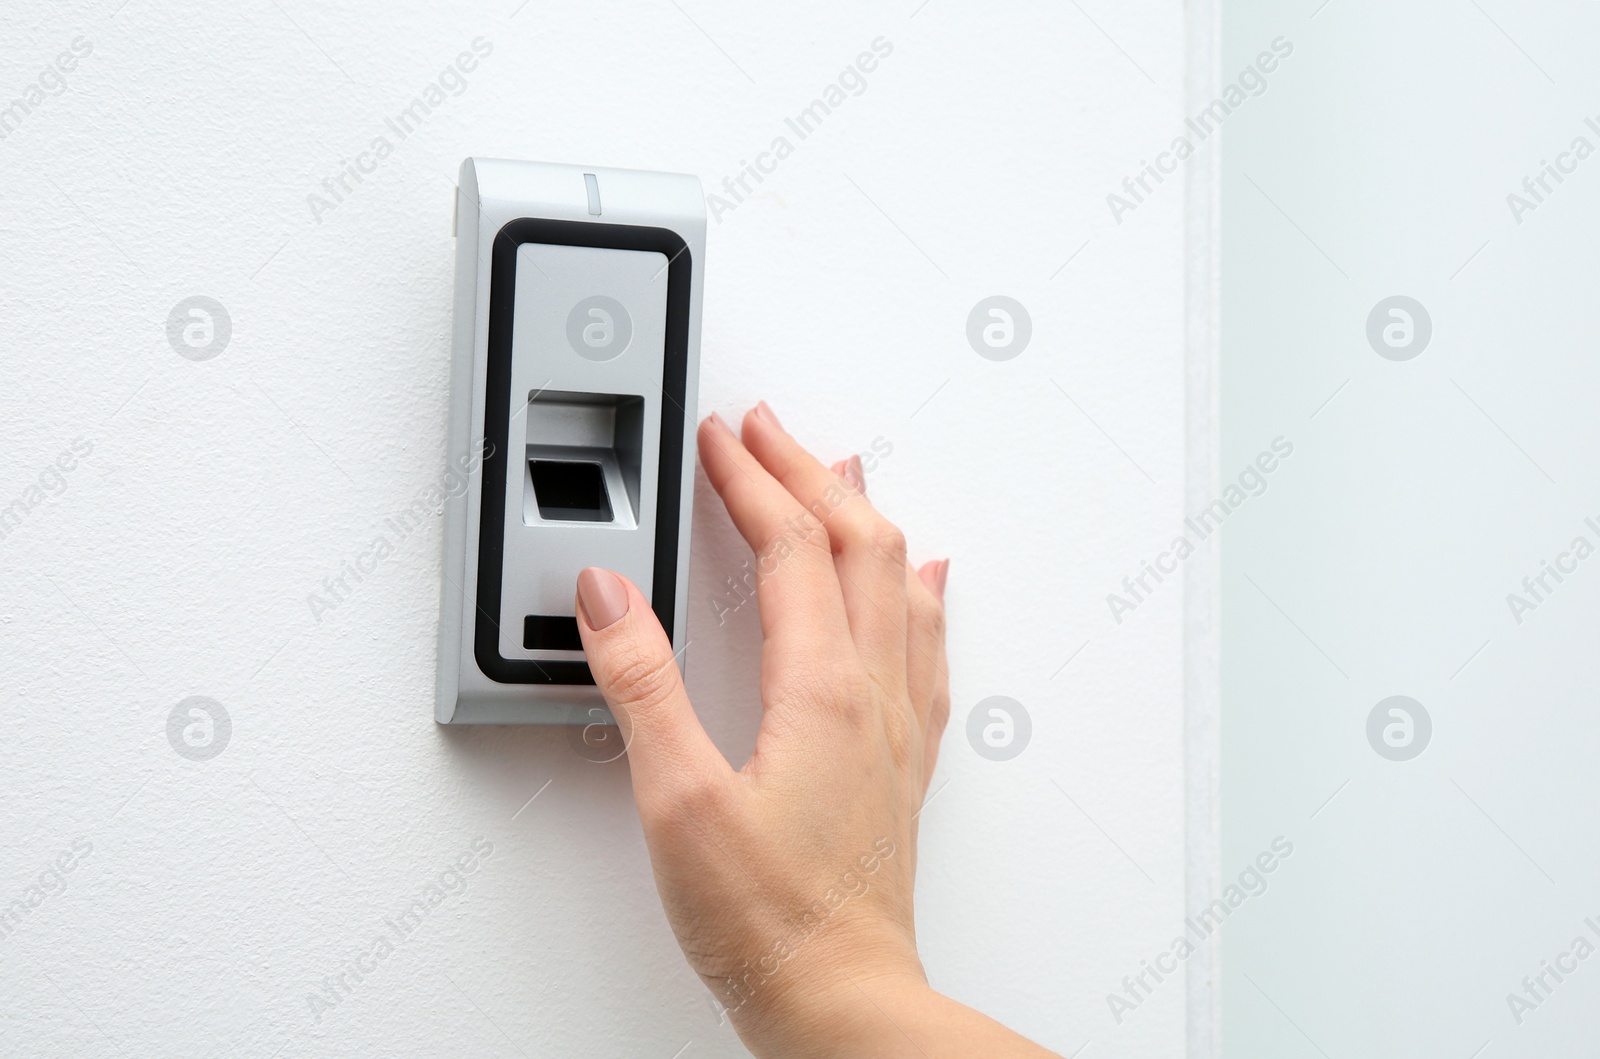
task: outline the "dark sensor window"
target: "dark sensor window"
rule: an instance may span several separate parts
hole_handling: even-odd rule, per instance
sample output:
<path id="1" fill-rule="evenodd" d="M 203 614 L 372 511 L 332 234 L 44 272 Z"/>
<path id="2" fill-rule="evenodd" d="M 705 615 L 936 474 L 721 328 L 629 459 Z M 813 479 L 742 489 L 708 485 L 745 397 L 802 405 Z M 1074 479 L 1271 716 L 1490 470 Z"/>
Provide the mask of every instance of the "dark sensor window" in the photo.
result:
<path id="1" fill-rule="evenodd" d="M 528 649 L 581 650 L 583 646 L 575 617 L 531 615 L 524 618 L 524 637 L 523 646 Z"/>
<path id="2" fill-rule="evenodd" d="M 600 464 L 592 462 L 576 462 L 545 460 L 531 460 L 530 468 L 534 491 L 540 517 L 547 520 L 593 522 L 609 522 L 614 519 Z"/>

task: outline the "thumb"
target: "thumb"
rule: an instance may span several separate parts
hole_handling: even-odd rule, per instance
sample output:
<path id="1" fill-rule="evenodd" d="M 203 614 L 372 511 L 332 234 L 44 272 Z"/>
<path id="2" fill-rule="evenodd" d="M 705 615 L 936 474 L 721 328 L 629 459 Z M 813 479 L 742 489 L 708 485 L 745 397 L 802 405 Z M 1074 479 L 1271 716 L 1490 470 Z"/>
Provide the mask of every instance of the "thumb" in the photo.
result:
<path id="1" fill-rule="evenodd" d="M 728 772 L 728 765 L 705 732 L 689 700 L 671 646 L 649 602 L 629 580 L 604 568 L 588 567 L 577 578 L 578 625 L 589 667 L 622 732 L 637 800 L 665 795 L 719 768 Z"/>

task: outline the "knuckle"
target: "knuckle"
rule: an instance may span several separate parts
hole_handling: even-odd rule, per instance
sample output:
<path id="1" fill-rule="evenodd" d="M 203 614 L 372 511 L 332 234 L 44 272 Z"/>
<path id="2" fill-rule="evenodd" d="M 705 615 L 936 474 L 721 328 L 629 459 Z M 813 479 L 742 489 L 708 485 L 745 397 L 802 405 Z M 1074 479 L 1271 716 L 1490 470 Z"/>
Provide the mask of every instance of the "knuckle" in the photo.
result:
<path id="1" fill-rule="evenodd" d="M 606 657 L 601 664 L 597 676 L 614 701 L 624 705 L 634 712 L 649 711 L 669 699 L 677 688 L 678 677 L 672 657 L 661 656 L 635 645 L 630 646 Z"/>
<path id="2" fill-rule="evenodd" d="M 828 532 L 824 525 L 807 517 L 786 520 L 771 529 L 756 552 L 763 564 L 775 566 L 798 554 L 808 554 L 814 557 L 831 557 L 832 549 Z"/>
<path id="3" fill-rule="evenodd" d="M 868 529 L 867 540 L 872 550 L 886 561 L 891 561 L 897 566 L 904 566 L 907 549 L 906 538 L 902 530 L 893 524 L 883 520 L 879 520 Z"/>
<path id="4" fill-rule="evenodd" d="M 818 662 L 797 665 L 784 675 L 785 697 L 799 702 L 809 709 L 851 715 L 866 713 L 876 692 L 870 675 L 858 665 L 837 665 Z"/>

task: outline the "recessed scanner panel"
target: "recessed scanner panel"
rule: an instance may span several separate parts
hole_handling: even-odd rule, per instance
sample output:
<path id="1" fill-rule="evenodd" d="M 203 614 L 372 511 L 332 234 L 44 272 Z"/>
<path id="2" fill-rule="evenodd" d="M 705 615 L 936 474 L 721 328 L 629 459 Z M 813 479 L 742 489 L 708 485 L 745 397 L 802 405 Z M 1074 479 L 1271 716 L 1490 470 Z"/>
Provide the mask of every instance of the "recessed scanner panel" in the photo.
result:
<path id="1" fill-rule="evenodd" d="M 526 415 L 527 439 L 525 455 L 528 465 L 522 509 L 525 523 L 576 521 L 614 523 L 623 529 L 638 526 L 641 484 L 644 479 L 643 450 L 644 397 L 640 396 L 583 394 L 547 390 L 531 395 Z"/>
<path id="2" fill-rule="evenodd" d="M 571 656 L 527 645 L 522 622 L 526 615 L 572 616 L 577 573 L 590 564 L 616 570 L 642 586 L 651 584 L 654 570 L 655 472 L 659 454 L 662 395 L 660 389 L 669 275 L 667 255 L 655 252 L 529 242 L 517 249 L 509 415 L 513 435 L 524 441 L 521 472 L 505 482 L 504 565 L 519 574 L 503 577 L 499 643 L 504 658 L 557 659 Z"/>

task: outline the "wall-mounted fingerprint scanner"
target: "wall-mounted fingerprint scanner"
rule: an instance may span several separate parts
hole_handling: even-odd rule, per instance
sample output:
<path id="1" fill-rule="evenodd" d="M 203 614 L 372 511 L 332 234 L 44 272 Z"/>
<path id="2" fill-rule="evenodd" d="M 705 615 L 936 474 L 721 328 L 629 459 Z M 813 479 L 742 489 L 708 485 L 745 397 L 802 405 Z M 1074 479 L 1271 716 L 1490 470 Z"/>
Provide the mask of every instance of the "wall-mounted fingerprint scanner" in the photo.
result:
<path id="1" fill-rule="evenodd" d="M 645 593 L 676 647 L 683 645 L 705 219 L 700 182 L 691 176 L 468 158 L 461 168 L 449 458 L 469 478 L 467 490 L 447 500 L 436 716 L 441 723 L 593 723 L 610 720 L 582 653 L 574 607 L 575 578 L 588 565 L 624 573 Z"/>

